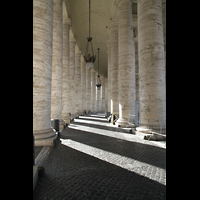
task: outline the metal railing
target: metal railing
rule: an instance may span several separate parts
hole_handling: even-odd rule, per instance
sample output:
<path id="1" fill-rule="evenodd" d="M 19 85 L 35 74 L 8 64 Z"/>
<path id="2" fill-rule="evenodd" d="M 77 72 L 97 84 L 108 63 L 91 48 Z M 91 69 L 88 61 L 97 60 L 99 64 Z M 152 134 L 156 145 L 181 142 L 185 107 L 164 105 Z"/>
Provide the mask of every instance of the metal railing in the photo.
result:
<path id="1" fill-rule="evenodd" d="M 149 119 L 148 122 L 148 128 L 150 132 L 154 132 L 159 134 L 166 135 L 166 120 L 153 119 Z"/>

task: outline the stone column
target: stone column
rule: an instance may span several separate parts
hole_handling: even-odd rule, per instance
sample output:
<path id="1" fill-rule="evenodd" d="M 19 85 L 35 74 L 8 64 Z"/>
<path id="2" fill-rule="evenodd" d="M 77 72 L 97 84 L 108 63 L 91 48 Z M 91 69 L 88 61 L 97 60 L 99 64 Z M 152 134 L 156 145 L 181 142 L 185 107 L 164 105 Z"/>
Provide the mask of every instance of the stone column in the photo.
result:
<path id="1" fill-rule="evenodd" d="M 98 90 L 96 86 L 96 106 L 97 112 L 100 112 L 99 107 L 100 109 L 100 96 L 101 90 Z M 97 71 L 96 74 L 96 82 L 97 84 L 98 73 Z"/>
<path id="2" fill-rule="evenodd" d="M 76 117 L 75 108 L 75 51 L 76 39 L 72 36 L 70 36 L 70 46 L 69 44 L 70 48 L 69 56 L 70 58 L 70 107 L 71 117 L 74 118 Z"/>
<path id="3" fill-rule="evenodd" d="M 162 15 L 162 9 L 161 0 L 139 0 L 138 3 L 138 41 L 139 63 L 140 89 L 140 109 L 141 125 L 143 125 L 146 129 L 148 125 L 148 119 L 152 119 L 166 120 L 166 109 L 165 86 L 165 70 L 164 49 L 163 38 Z"/>
<path id="4" fill-rule="evenodd" d="M 53 0 L 34 0 L 33 3 L 33 132 L 35 140 L 35 146 L 39 146 L 54 145 L 56 144 L 56 140 L 55 140 L 57 136 L 55 131 L 51 127 L 51 88 L 52 66 L 52 50 L 53 28 Z"/>
<path id="5" fill-rule="evenodd" d="M 71 106 L 69 104 L 70 100 L 70 86 L 69 88 L 70 81 L 70 77 L 69 70 L 70 72 L 69 61 L 69 32 L 71 24 L 71 19 L 67 18 L 63 18 L 63 75 L 62 80 L 63 78 L 62 96 L 62 117 L 65 122 L 67 122 L 67 113 L 71 112 L 70 111 L 69 107 Z"/>
<path id="6" fill-rule="evenodd" d="M 101 81 L 102 87 L 101 85 L 102 89 L 102 110 L 105 114 L 105 77 L 101 76 Z"/>
<path id="7" fill-rule="evenodd" d="M 96 102 L 96 72 L 92 67 L 91 72 L 91 111 L 92 113 L 96 113 L 96 104 L 95 106 Z"/>
<path id="8" fill-rule="evenodd" d="M 87 100 L 87 105 L 86 112 L 87 114 L 91 113 L 91 72 L 90 70 L 92 69 L 88 69 L 86 66 L 86 92 L 87 98 L 86 96 Z"/>
<path id="9" fill-rule="evenodd" d="M 110 24 L 110 28 L 111 46 L 111 113 L 119 113 L 118 95 L 118 21 L 116 20 L 111 20 Z"/>
<path id="10" fill-rule="evenodd" d="M 166 86 L 166 0 L 162 0 L 162 19 L 163 29 L 163 33 L 164 47 L 165 62 L 165 88 Z"/>
<path id="11" fill-rule="evenodd" d="M 86 67 L 86 63 L 85 63 L 83 55 L 81 57 L 81 112 L 83 113 L 86 109 L 86 69 L 87 71 Z"/>
<path id="12" fill-rule="evenodd" d="M 109 39 L 107 41 L 108 47 L 107 51 L 108 57 L 108 80 L 107 78 L 108 84 L 107 82 L 108 88 L 108 104 L 107 102 L 108 106 L 108 112 L 111 112 L 111 40 L 109 36 Z"/>
<path id="13" fill-rule="evenodd" d="M 76 103 L 75 110 L 77 116 L 79 116 L 81 113 L 81 85 L 80 87 L 81 81 L 81 52 L 76 44 L 75 51 L 75 99 Z"/>
<path id="14" fill-rule="evenodd" d="M 139 101 L 140 100 L 139 95 L 139 72 L 138 57 L 138 37 L 134 37 L 134 41 L 135 53 L 135 87 L 136 93 L 135 91 L 136 97 L 136 101 Z"/>
<path id="15" fill-rule="evenodd" d="M 108 80 L 109 79 L 105 78 L 105 110 L 109 111 L 108 110 Z"/>
<path id="16" fill-rule="evenodd" d="M 65 123 L 63 119 L 62 118 L 62 84 L 63 64 L 63 22 L 62 5 L 62 1 L 64 0 L 54 0 L 53 15 L 53 38 L 52 59 L 52 75 L 51 96 L 51 119 L 59 119 L 59 122 L 61 130 L 58 130 L 61 132 L 64 127 Z"/>
<path id="17" fill-rule="evenodd" d="M 126 126 L 127 124 L 128 118 L 128 114 L 135 115 L 135 56 L 134 47 L 133 32 L 132 9 L 132 4 L 131 0 L 120 0 L 118 1 L 119 11 L 119 22 L 118 26 L 119 26 L 118 32 L 119 36 L 119 52 L 118 63 L 119 71 L 118 76 L 119 82 L 118 89 L 119 87 L 118 95 L 119 93 L 118 99 L 119 97 L 119 118 L 116 124 L 122 126 Z"/>

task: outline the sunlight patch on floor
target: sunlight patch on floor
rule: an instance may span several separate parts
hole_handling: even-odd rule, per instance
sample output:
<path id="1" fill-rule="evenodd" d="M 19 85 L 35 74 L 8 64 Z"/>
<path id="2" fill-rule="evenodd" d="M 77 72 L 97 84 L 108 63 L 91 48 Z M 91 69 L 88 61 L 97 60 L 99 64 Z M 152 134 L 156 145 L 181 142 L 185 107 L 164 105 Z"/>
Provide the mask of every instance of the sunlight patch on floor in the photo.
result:
<path id="1" fill-rule="evenodd" d="M 144 175 L 139 173 L 138 173 L 137 169 L 143 166 L 149 166 L 156 167 L 154 166 L 149 164 L 124 156 L 110 152 L 94 147 L 84 144 L 68 139 L 60 139 L 62 144 L 69 147 L 99 159 L 115 165 L 122 168 L 126 169 L 132 172 L 134 172 L 140 175 Z M 154 178 L 151 178 L 150 175 L 147 174 L 144 176 L 155 181 Z M 158 169 L 163 170 L 164 170 L 164 173 L 167 170 L 160 168 Z"/>

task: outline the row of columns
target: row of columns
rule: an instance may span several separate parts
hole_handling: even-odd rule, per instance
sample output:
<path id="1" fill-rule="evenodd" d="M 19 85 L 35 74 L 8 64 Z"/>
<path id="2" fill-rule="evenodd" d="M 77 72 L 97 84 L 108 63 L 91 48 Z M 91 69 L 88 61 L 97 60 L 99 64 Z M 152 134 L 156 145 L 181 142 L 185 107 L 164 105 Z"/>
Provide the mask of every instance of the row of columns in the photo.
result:
<path id="1" fill-rule="evenodd" d="M 68 18 L 63 17 L 62 7 L 63 0 L 34 0 L 33 3 L 33 132 L 35 140 L 35 146 L 54 145 L 57 135 L 54 129 L 51 128 L 51 119 L 59 119 L 60 125 L 66 125 L 68 113 L 71 113 L 72 117 L 75 117 L 83 113 L 85 109 L 87 113 L 103 111 L 106 109 L 105 92 L 107 84 L 105 84 L 105 78 L 101 75 L 102 85 L 101 90 L 96 90 L 97 72 L 93 69 L 88 70 L 80 50 L 77 45 L 74 36 L 70 34 L 71 20 Z"/>
<path id="2" fill-rule="evenodd" d="M 166 0 L 138 0 L 137 4 L 138 8 L 137 10 L 138 14 L 138 35 L 135 40 L 133 33 L 132 6 L 132 0 L 118 0 L 119 14 L 118 19 L 112 19 L 109 26 L 110 30 L 110 36 L 107 42 L 108 44 L 108 110 L 112 113 L 119 113 L 119 118 L 116 124 L 122 126 L 126 126 L 128 123 L 128 115 L 135 115 L 135 107 L 136 101 L 140 101 L 140 125 L 148 128 L 148 120 L 154 118 L 152 119 L 166 120 L 166 108 L 165 67 L 165 60 L 164 41 L 163 30 L 166 31 L 163 27 L 164 21 L 162 6 L 166 4 Z"/>

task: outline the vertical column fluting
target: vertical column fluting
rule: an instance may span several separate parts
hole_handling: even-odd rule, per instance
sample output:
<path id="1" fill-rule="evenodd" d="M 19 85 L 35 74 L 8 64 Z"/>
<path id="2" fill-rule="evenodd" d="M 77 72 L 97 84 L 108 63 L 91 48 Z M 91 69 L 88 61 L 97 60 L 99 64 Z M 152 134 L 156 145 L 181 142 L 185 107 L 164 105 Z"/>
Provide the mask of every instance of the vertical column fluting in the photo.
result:
<path id="1" fill-rule="evenodd" d="M 62 117 L 65 122 L 67 122 L 67 113 L 71 112 L 70 111 L 69 106 L 70 108 L 69 102 L 70 104 L 70 86 L 69 88 L 70 81 L 70 77 L 69 70 L 70 72 L 69 61 L 69 32 L 71 24 L 71 19 L 67 18 L 63 18 L 63 75 L 62 80 L 63 78 L 62 96 Z"/>
<path id="2" fill-rule="evenodd" d="M 62 118 L 62 84 L 63 64 L 63 22 L 62 5 L 62 1 L 64 0 L 54 0 L 53 13 L 53 36 L 52 57 L 52 75 L 51 96 L 51 119 L 59 119 L 59 124 L 61 125 L 65 125 L 65 123 L 63 119 Z"/>
<path id="3" fill-rule="evenodd" d="M 107 102 L 108 106 L 108 112 L 111 112 L 111 41 L 110 36 L 108 40 L 107 41 L 107 45 L 109 46 L 107 46 L 108 62 L 108 80 L 107 78 L 108 84 L 107 82 L 108 88 L 108 104 Z"/>
<path id="4" fill-rule="evenodd" d="M 162 15 L 162 9 L 161 0 L 149 0 L 147 1 L 143 0 L 139 0 L 138 3 L 138 41 L 139 63 L 140 89 L 140 109 L 141 125 L 147 127 L 149 118 L 164 120 L 166 119 L 166 109 L 165 86 L 165 70 L 164 49 L 163 38 Z"/>
<path id="5" fill-rule="evenodd" d="M 96 102 L 96 71 L 93 69 L 91 69 L 91 111 L 92 113 L 96 113 L 96 104 L 95 106 Z"/>
<path id="6" fill-rule="evenodd" d="M 86 67 L 86 63 L 85 63 L 83 55 L 81 57 L 81 112 L 83 113 L 86 109 L 86 69 L 87 71 Z"/>
<path id="7" fill-rule="evenodd" d="M 50 125 L 51 121 L 51 89 L 52 67 L 52 50 L 53 28 L 53 0 L 34 0 L 33 3 L 33 132 L 35 140 L 35 146 L 40 146 L 51 145 L 55 144 L 56 132 L 52 129 Z"/>
<path id="8" fill-rule="evenodd" d="M 72 36 L 70 36 L 70 46 L 69 44 L 70 48 L 69 54 L 70 60 L 70 109 L 71 115 L 74 119 L 76 117 L 75 108 L 75 51 L 76 39 Z"/>
<path id="9" fill-rule="evenodd" d="M 128 114 L 135 115 L 135 56 L 134 47 L 133 32 L 132 9 L 132 4 L 131 0 L 119 0 L 118 6 L 119 6 L 118 38 L 119 44 L 119 53 L 118 62 L 119 68 L 118 72 L 119 85 L 118 83 L 119 93 L 118 92 L 119 96 L 118 95 L 119 101 L 119 118 L 116 124 L 122 126 L 127 125 L 128 118 Z"/>
<path id="10" fill-rule="evenodd" d="M 86 66 L 86 92 L 87 98 L 86 96 L 87 100 L 87 109 L 86 110 L 87 114 L 91 113 L 91 72 L 89 68 L 88 70 Z"/>
<path id="11" fill-rule="evenodd" d="M 76 44 L 75 51 L 75 99 L 76 97 L 75 102 L 76 102 L 75 111 L 75 112 L 78 117 L 81 113 L 81 89 L 80 85 L 81 75 L 81 52 Z"/>
<path id="12" fill-rule="evenodd" d="M 110 24 L 110 28 L 111 46 L 111 82 L 111 113 L 119 113 L 118 95 L 118 21 L 116 20 L 111 20 Z"/>

